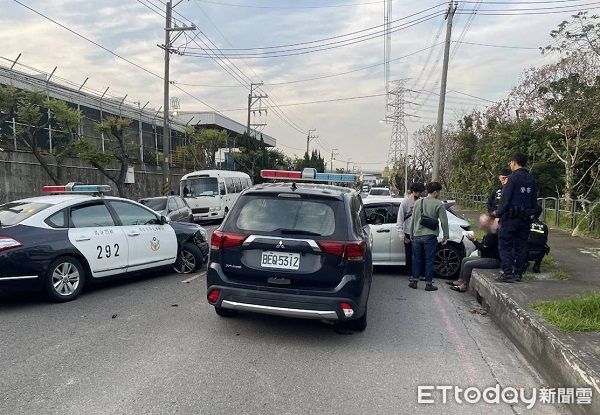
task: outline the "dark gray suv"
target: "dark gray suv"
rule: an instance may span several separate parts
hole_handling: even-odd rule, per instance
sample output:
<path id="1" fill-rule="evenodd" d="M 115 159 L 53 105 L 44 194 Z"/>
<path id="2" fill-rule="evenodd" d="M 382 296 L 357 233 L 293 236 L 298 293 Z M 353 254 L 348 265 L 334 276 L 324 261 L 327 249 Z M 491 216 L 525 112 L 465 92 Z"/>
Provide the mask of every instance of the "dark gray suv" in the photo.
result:
<path id="1" fill-rule="evenodd" d="M 221 226 L 212 234 L 207 279 L 207 298 L 219 316 L 230 317 L 242 311 L 302 318 L 336 321 L 351 329 L 363 331 L 367 323 L 367 305 L 372 277 L 371 237 L 361 199 L 356 191 L 342 187 L 310 184 L 276 183 L 256 186 L 243 192 Z"/>

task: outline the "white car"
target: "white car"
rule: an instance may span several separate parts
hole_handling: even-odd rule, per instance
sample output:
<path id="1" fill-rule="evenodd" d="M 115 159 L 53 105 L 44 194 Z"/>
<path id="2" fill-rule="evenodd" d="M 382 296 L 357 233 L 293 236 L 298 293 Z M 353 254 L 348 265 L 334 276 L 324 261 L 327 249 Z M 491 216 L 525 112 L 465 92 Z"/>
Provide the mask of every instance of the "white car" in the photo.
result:
<path id="1" fill-rule="evenodd" d="M 391 191 L 387 188 L 378 187 L 374 187 L 369 190 L 367 197 L 387 198 L 385 197 L 390 198 L 392 197 Z"/>
<path id="2" fill-rule="evenodd" d="M 363 202 L 368 222 L 370 226 L 373 239 L 372 253 L 373 257 L 373 265 L 400 266 L 406 265 L 406 259 L 403 241 L 399 237 L 396 223 L 399 206 L 403 199 L 399 198 L 391 198 L 387 200 L 378 199 L 370 200 L 366 198 Z M 455 215 L 451 209 L 452 203 L 444 203 L 448 212 L 449 232 L 450 237 L 447 244 L 439 247 L 435 262 L 435 271 L 438 276 L 446 278 L 456 276 L 459 271 L 462 258 L 471 255 L 476 249 L 473 243 L 463 236 L 463 231 L 471 230 L 469 223 Z M 438 240 L 442 240 L 441 228 Z"/>
<path id="3" fill-rule="evenodd" d="M 70 184 L 66 186 L 45 186 L 44 192 L 57 194 L 19 200 L 0 205 L 0 290 L 19 289 L 43 290 L 51 301 L 63 302 L 75 299 L 81 292 L 84 285 L 109 278 L 119 278 L 164 268 L 171 268 L 180 273 L 191 273 L 196 271 L 205 263 L 208 252 L 207 232 L 197 224 L 173 222 L 142 205 L 126 199 L 100 195 L 111 190 L 109 186 Z"/>

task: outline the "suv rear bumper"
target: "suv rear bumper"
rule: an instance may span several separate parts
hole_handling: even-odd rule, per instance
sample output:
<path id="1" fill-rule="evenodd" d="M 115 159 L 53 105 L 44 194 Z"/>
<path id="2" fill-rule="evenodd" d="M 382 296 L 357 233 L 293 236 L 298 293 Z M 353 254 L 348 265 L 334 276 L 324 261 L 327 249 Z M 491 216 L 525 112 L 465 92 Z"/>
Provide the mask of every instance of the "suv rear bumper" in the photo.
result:
<path id="1" fill-rule="evenodd" d="M 257 313 L 305 319 L 330 320 L 349 320 L 361 317 L 366 310 L 358 304 L 356 300 L 351 298 L 316 296 L 289 294 L 213 285 L 208 287 L 208 294 L 215 289 L 221 291 L 218 300 L 213 306 L 227 309 Z M 346 318 L 341 307 L 342 302 L 348 303 L 354 311 L 353 317 Z"/>
<path id="2" fill-rule="evenodd" d="M 223 300 L 221 303 L 221 307 L 227 309 L 274 315 L 289 317 L 309 319 L 338 320 L 337 312 L 333 310 L 316 310 L 268 306 L 255 304 L 236 302 L 228 300 Z"/>

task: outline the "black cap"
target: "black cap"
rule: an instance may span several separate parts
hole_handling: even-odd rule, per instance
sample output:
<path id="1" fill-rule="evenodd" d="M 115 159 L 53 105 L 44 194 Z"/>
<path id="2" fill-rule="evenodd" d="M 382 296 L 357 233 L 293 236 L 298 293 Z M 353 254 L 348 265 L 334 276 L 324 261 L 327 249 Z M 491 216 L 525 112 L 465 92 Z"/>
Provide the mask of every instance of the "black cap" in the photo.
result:
<path id="1" fill-rule="evenodd" d="M 509 168 L 505 168 L 507 167 L 501 169 L 499 175 L 502 176 L 509 176 L 512 172 L 513 171 Z"/>

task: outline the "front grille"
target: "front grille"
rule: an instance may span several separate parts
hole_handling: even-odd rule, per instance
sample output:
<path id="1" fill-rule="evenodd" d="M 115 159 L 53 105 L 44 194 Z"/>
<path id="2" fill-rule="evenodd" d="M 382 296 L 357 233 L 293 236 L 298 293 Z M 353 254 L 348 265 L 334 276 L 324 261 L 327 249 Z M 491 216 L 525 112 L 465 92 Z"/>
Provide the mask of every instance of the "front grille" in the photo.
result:
<path id="1" fill-rule="evenodd" d="M 207 213 L 209 212 L 209 208 L 194 208 L 193 210 L 192 208 L 192 213 L 196 214 L 203 213 Z"/>

